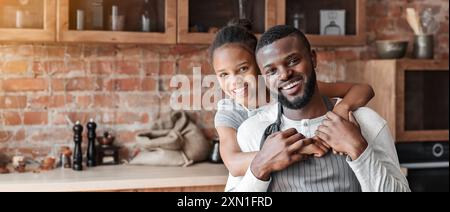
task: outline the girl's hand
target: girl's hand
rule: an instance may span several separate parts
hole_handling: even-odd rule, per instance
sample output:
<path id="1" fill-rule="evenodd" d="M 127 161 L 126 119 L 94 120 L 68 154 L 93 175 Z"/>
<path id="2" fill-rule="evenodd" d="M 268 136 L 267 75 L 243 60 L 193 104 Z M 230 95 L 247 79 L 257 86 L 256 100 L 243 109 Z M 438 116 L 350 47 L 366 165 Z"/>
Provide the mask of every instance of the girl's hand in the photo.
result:
<path id="1" fill-rule="evenodd" d="M 324 121 L 322 125 L 318 128 L 317 132 L 317 136 L 328 144 L 334 151 L 344 153 L 350 156 L 352 160 L 356 160 L 364 152 L 368 145 L 365 139 L 363 137 L 359 125 L 354 117 L 352 112 L 348 113 L 350 121 L 345 120 L 334 113 L 330 112 L 326 115 L 328 119 Z"/>
<path id="2" fill-rule="evenodd" d="M 351 112 L 350 107 L 351 106 L 349 106 L 341 101 L 341 102 L 337 104 L 333 110 L 333 114 L 334 113 L 342 118 L 346 120 L 349 120 L 349 112 Z"/>

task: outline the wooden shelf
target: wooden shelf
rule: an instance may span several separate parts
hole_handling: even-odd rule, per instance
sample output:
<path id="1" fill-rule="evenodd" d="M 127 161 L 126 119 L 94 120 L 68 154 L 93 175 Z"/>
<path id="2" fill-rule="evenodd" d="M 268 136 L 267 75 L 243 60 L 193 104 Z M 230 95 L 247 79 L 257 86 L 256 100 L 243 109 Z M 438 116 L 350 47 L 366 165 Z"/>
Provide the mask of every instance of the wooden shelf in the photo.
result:
<path id="1" fill-rule="evenodd" d="M 54 42 L 56 39 L 56 0 L 34 0 L 28 4 L 31 4 L 31 9 L 38 14 L 37 17 L 23 17 L 23 21 L 29 21 L 29 18 L 36 18 L 40 23 L 35 26 L 28 28 L 25 27 L 20 29 L 16 28 L 12 28 L 12 26 L 1 28 L 2 26 L 0 24 L 0 41 L 11 42 Z M 16 6 L 9 0 L 0 0 L 0 11 L 8 5 Z M 11 17 L 7 13 L 3 14 L 0 14 L 0 16 L 7 15 L 1 18 L 5 23 L 7 18 L 10 19 L 7 21 L 11 22 L 11 18 L 14 18 L 15 22 L 15 16 Z"/>
<path id="2" fill-rule="evenodd" d="M 277 3 L 277 24 L 281 25 L 290 24 L 292 21 L 292 13 L 297 12 L 303 12 L 306 20 L 306 34 L 312 45 L 316 47 L 329 46 L 361 46 L 366 44 L 366 0 L 318 0 L 314 1 L 306 0 L 279 0 Z M 334 36 L 320 35 L 320 9 L 346 9 L 346 36 Z"/>
<path id="3" fill-rule="evenodd" d="M 61 42 L 83 42 L 91 43 L 89 42 L 102 43 L 141 43 L 176 44 L 176 10 L 177 0 L 154 0 L 151 2 L 156 2 L 157 8 L 163 10 L 165 14 L 160 14 L 163 18 L 158 20 L 163 20 L 162 27 L 156 27 L 157 29 L 151 32 L 137 32 L 137 30 L 132 29 L 128 31 L 117 31 L 95 30 L 78 31 L 73 29 L 74 28 L 71 24 L 71 16 L 73 20 L 73 10 L 70 9 L 71 1 L 75 0 L 59 0 L 57 5 L 58 11 L 58 17 L 57 40 Z M 126 27 L 131 27 L 136 26 L 136 24 L 139 20 L 135 18 L 134 21 L 130 21 L 126 25 Z M 126 12 L 131 13 L 136 12 L 129 8 Z M 132 4 L 134 1 L 127 1 L 123 4 Z"/>
<path id="4" fill-rule="evenodd" d="M 190 28 L 197 22 L 203 26 L 207 32 L 210 27 L 222 28 L 230 20 L 237 17 L 236 10 L 237 0 L 231 1 L 224 1 L 217 3 L 219 1 L 201 0 L 178 0 L 178 43 L 187 44 L 210 44 L 213 40 L 215 36 L 215 33 L 201 32 L 191 32 Z M 277 0 L 253 0 L 253 11 L 250 15 L 254 21 L 254 30 L 258 35 L 271 27 L 276 25 L 276 10 Z M 189 7 L 194 3 L 196 3 L 194 8 Z M 261 19 L 261 13 L 265 17 Z M 264 20 L 264 22 L 258 22 L 258 20 Z M 200 12 L 195 12 L 197 8 Z M 216 12 L 221 9 L 220 13 Z M 205 17 L 201 15 L 206 14 Z"/>
<path id="5" fill-rule="evenodd" d="M 346 73 L 347 81 L 362 82 L 372 85 L 377 96 L 370 102 L 369 106 L 379 113 L 387 121 L 395 139 L 399 142 L 424 142 L 428 141 L 432 142 L 449 140 L 449 72 L 449 60 L 406 60 L 373 60 L 361 62 L 355 62 L 350 65 Z"/>

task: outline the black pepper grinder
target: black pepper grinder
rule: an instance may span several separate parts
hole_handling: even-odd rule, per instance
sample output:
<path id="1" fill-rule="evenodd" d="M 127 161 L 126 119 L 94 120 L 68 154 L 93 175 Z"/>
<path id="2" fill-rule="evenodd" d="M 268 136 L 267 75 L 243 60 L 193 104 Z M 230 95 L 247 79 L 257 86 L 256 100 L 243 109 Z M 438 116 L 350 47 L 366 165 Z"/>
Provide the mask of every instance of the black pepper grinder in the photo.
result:
<path id="1" fill-rule="evenodd" d="M 96 150 L 95 141 L 97 136 L 96 135 L 96 131 L 97 125 L 92 118 L 87 125 L 88 135 L 88 140 L 87 159 L 87 167 L 93 167 L 97 166 L 96 155 L 97 155 Z"/>
<path id="2" fill-rule="evenodd" d="M 81 125 L 79 121 L 78 120 L 73 128 L 74 134 L 74 144 L 75 142 L 73 161 L 73 167 L 72 165 L 73 170 L 78 171 L 82 171 L 83 169 L 82 161 L 83 159 L 81 147 L 82 139 L 83 126 Z"/>

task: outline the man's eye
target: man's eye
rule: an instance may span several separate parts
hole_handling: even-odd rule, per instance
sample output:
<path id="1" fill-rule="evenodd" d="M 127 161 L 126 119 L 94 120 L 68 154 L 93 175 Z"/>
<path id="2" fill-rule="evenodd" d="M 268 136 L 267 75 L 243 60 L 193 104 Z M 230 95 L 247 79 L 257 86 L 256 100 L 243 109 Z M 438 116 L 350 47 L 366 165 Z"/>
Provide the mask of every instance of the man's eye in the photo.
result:
<path id="1" fill-rule="evenodd" d="M 244 73 L 247 71 L 248 71 L 249 68 L 247 67 L 241 67 L 239 70 L 239 72 Z"/>
<path id="2" fill-rule="evenodd" d="M 299 60 L 297 59 L 292 59 L 290 60 L 288 65 L 290 66 L 294 66 L 298 64 Z"/>

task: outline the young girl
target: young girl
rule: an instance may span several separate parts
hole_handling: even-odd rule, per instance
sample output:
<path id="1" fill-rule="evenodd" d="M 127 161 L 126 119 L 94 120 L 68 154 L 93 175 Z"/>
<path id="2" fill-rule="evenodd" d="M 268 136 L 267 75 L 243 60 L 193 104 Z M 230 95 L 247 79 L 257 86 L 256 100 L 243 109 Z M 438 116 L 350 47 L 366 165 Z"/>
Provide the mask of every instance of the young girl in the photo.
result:
<path id="1" fill-rule="evenodd" d="M 241 20 L 220 30 L 210 48 L 210 61 L 217 76 L 222 90 L 231 98 L 222 100 L 218 103 L 218 111 L 215 118 L 215 126 L 219 135 L 220 141 L 220 152 L 223 160 L 231 175 L 236 177 L 244 175 L 257 152 L 245 153 L 241 151 L 237 141 L 237 131 L 239 127 L 246 119 L 255 114 L 262 105 L 258 105 L 258 102 L 253 100 L 258 97 L 258 92 L 248 92 L 256 90 L 257 84 L 252 80 L 248 80 L 256 77 L 261 74 L 256 62 L 255 51 L 257 43 L 257 39 L 253 33 L 249 30 L 250 22 Z M 343 117 L 348 117 L 349 111 L 353 111 L 365 105 L 373 98 L 374 94 L 373 90 L 369 85 L 342 83 L 329 83 L 318 82 L 320 92 L 330 98 L 339 97 L 344 99 L 334 108 L 333 112 Z M 249 109 L 249 102 L 256 102 L 256 109 Z M 268 91 L 266 90 L 266 94 L 268 97 Z"/>

